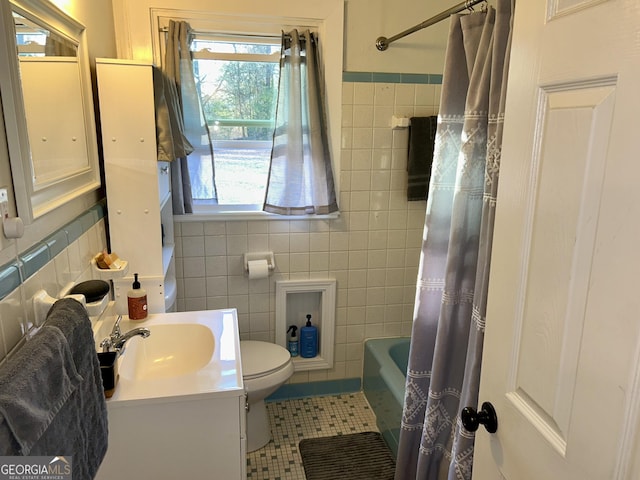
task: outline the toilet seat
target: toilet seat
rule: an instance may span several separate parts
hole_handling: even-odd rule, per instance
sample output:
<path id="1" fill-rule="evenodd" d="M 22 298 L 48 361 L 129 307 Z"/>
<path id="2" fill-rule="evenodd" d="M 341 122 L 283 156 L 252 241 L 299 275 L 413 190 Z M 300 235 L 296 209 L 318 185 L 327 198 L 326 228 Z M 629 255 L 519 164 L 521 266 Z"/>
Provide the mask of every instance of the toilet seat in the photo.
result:
<path id="1" fill-rule="evenodd" d="M 291 357 L 289 352 L 284 348 L 276 344 L 260 341 L 252 341 L 249 340 L 240 342 L 241 356 L 241 360 L 244 380 L 249 380 L 268 375 L 281 369 L 291 362 Z"/>

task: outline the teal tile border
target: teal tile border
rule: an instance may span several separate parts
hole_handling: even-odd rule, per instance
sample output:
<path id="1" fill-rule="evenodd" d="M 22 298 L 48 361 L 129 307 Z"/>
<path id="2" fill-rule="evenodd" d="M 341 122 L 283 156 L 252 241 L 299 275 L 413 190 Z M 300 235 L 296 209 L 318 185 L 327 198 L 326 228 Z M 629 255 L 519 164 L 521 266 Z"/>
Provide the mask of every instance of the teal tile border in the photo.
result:
<path id="1" fill-rule="evenodd" d="M 343 82 L 382 83 L 395 83 L 418 84 L 442 84 L 442 74 L 417 74 L 397 73 L 375 72 L 349 72 L 345 71 L 343 74 Z"/>
<path id="2" fill-rule="evenodd" d="M 18 264 L 15 262 L 13 262 L 0 267 L 0 299 L 4 298 L 7 296 L 21 284 L 20 272 Z"/>
<path id="3" fill-rule="evenodd" d="M 40 242 L 18 256 L 21 262 L 21 269 L 23 281 L 30 277 L 51 260 L 50 253 L 47 244 Z"/>
<path id="4" fill-rule="evenodd" d="M 95 205 L 61 228 L 18 255 L 17 260 L 4 265 L 0 267 L 0 301 L 7 296 L 27 279 L 41 268 L 99 221 L 105 217 L 105 208 L 103 202 Z"/>
<path id="5" fill-rule="evenodd" d="M 305 383 L 287 384 L 283 385 L 266 399 L 267 402 L 301 398 L 317 396 L 334 395 L 357 392 L 361 390 L 361 378 L 345 379 Z"/>
<path id="6" fill-rule="evenodd" d="M 53 234 L 43 240 L 45 244 L 46 243 L 50 253 L 51 258 L 53 258 L 64 250 L 68 246 L 68 242 L 66 232 L 63 230 L 59 230 Z"/>

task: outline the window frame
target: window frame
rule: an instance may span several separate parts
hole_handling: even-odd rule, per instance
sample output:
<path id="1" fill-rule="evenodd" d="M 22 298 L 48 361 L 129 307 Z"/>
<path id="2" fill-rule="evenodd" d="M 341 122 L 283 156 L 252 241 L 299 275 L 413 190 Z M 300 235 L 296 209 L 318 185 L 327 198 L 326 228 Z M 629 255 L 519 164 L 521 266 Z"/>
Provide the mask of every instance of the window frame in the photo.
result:
<path id="1" fill-rule="evenodd" d="M 342 45 L 342 16 L 337 22 L 332 22 L 328 29 L 326 19 L 310 18 L 294 18 L 282 16 L 264 17 L 253 17 L 245 15 L 218 15 L 201 12 L 183 12 L 174 10 L 152 9 L 151 13 L 153 30 L 159 34 L 153 36 L 153 47 L 155 63 L 160 66 L 164 57 L 164 33 L 168 26 L 169 20 L 182 20 L 188 22 L 194 30 L 204 36 L 209 35 L 220 38 L 237 36 L 242 37 L 254 36 L 258 38 L 267 37 L 280 39 L 282 32 L 296 28 L 320 32 L 321 38 L 329 36 L 328 30 L 337 30 L 339 24 L 339 38 L 331 37 Z M 342 71 L 342 46 L 338 55 L 324 56 L 321 51 L 321 56 L 325 70 L 325 78 L 329 100 L 329 136 L 331 145 L 332 163 L 336 193 L 339 199 L 340 146 Z M 193 214 L 174 216 L 174 221 L 182 222 L 214 220 L 264 220 L 331 219 L 339 217 L 339 212 L 323 215 L 282 216 L 262 211 L 262 205 L 195 205 Z M 328 87 L 330 81 L 333 88 Z"/>

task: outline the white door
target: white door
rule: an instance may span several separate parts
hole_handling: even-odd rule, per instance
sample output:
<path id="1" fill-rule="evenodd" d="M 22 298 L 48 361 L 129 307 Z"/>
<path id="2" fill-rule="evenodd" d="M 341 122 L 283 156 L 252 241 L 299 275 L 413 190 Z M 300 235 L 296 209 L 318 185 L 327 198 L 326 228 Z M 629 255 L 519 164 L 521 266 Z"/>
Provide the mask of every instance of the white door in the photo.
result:
<path id="1" fill-rule="evenodd" d="M 490 401 L 497 411 L 498 431 L 492 435 L 481 428 L 477 434 L 474 480 L 579 480 L 638 479 L 636 435 L 640 400 L 640 121 L 640 3 L 636 0 L 616 1 L 544 0 L 517 0 L 509 81 L 480 394 L 480 403 Z"/>

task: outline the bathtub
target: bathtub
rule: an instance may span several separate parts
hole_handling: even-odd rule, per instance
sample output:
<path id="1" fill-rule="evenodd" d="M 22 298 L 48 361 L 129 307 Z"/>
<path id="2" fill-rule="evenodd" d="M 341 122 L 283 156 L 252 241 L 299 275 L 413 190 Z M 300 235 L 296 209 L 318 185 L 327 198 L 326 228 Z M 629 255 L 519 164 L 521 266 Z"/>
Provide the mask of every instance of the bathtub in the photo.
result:
<path id="1" fill-rule="evenodd" d="M 377 425 L 385 440 L 395 455 L 397 451 L 405 389 L 405 379 L 407 367 L 410 341 L 410 337 L 390 338 L 370 339 L 365 342 L 363 376 L 363 391 L 376 416 Z"/>

